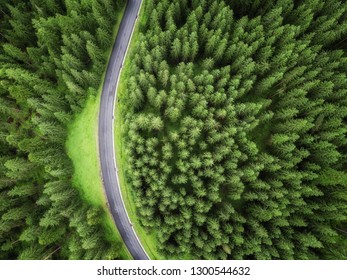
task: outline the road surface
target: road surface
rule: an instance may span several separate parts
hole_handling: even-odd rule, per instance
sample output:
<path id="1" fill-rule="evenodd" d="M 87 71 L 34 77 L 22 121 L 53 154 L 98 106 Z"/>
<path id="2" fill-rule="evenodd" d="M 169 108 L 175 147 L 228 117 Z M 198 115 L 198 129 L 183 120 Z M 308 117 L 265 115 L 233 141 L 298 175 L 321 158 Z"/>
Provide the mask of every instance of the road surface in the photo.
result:
<path id="1" fill-rule="evenodd" d="M 138 260 L 149 259 L 136 234 L 129 219 L 122 197 L 118 178 L 115 158 L 114 141 L 114 106 L 116 98 L 116 91 L 120 73 L 127 50 L 135 24 L 142 0 L 128 0 L 126 8 L 119 28 L 117 37 L 114 44 L 110 60 L 108 65 L 101 97 L 99 117 L 99 129 L 98 133 L 99 143 L 99 152 L 102 174 L 103 182 L 111 212 L 116 225 L 122 237 L 124 242 L 134 259 Z"/>

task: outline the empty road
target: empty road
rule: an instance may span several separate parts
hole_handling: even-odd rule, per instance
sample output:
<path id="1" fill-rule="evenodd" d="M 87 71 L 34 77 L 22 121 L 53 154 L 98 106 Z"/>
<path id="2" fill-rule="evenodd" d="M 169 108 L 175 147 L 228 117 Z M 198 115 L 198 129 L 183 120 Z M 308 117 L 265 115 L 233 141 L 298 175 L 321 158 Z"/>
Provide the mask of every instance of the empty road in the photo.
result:
<path id="1" fill-rule="evenodd" d="M 99 116 L 99 129 L 98 133 L 99 151 L 103 182 L 112 216 L 126 246 L 134 259 L 139 260 L 149 259 L 138 238 L 128 217 L 124 203 L 122 199 L 121 191 L 117 174 L 114 145 L 114 106 L 116 98 L 116 91 L 120 73 L 135 24 L 142 0 L 128 0 L 126 8 L 119 28 L 117 37 L 113 47 L 112 54 L 108 65 L 102 92 Z"/>

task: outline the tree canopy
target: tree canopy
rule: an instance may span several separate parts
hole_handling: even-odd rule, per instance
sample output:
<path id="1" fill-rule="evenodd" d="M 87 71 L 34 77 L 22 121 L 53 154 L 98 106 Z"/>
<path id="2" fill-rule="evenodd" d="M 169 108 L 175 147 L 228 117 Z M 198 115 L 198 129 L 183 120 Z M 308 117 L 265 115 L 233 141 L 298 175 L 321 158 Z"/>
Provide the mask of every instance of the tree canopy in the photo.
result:
<path id="1" fill-rule="evenodd" d="M 83 201 L 80 194 L 72 185 L 71 178 L 74 170 L 71 162 L 66 153 L 65 144 L 67 136 L 67 126 L 75 114 L 82 109 L 87 97 L 95 93 L 101 83 L 101 75 L 107 61 L 107 52 L 112 45 L 113 29 L 117 19 L 114 14 L 124 6 L 125 2 L 109 0 L 73 1 L 69 0 L 49 1 L 32 0 L 28 1 L 1 1 L 0 6 L 0 192 L 0 259 L 110 259 L 119 258 L 120 244 L 116 244 L 107 237 L 106 228 L 102 223 L 103 211 Z"/>
<path id="2" fill-rule="evenodd" d="M 165 255 L 179 257 L 187 253 L 195 258 L 212 259 L 305 259 L 346 258 L 346 239 L 338 229 L 346 229 L 346 169 L 347 63 L 345 38 L 347 34 L 347 2 L 337 0 L 313 1 L 279 0 L 257 1 L 230 1 L 210 0 L 188 1 L 147 0 L 144 5 L 146 18 L 140 27 L 138 38 L 128 60 L 127 89 L 120 93 L 121 128 L 128 186 L 135 194 L 138 213 L 142 224 L 156 233 L 160 248 Z"/>

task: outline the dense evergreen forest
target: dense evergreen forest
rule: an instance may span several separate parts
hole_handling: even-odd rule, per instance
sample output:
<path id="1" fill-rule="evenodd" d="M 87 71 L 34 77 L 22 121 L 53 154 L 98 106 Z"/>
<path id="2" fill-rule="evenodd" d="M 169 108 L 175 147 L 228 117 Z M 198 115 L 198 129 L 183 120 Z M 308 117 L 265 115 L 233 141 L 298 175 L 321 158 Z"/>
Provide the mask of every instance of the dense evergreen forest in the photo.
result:
<path id="1" fill-rule="evenodd" d="M 145 0 L 144 20 L 130 58 L 126 92 L 120 94 L 119 101 L 122 105 L 122 137 L 126 154 L 126 178 L 135 195 L 138 214 L 143 226 L 156 232 L 160 248 L 167 256 L 189 254 L 195 258 L 212 259 L 347 259 L 347 253 L 347 136 L 347 76 L 346 38 L 347 34 L 347 2 L 336 0 L 250 0 L 246 1 L 194 0 Z M 17 161 L 10 161 L 8 173 Z"/>
<path id="2" fill-rule="evenodd" d="M 0 0 L 0 200 L 0 259 L 110 259 L 119 258 L 118 250 L 121 245 L 112 243 L 105 237 L 105 230 L 100 222 L 101 216 L 100 209 L 91 206 L 82 200 L 78 191 L 72 187 L 71 180 L 73 169 L 72 163 L 66 154 L 65 146 L 68 122 L 83 108 L 87 96 L 96 95 L 107 61 L 107 53 L 112 45 L 116 11 L 124 7 L 125 1 L 114 0 Z"/>

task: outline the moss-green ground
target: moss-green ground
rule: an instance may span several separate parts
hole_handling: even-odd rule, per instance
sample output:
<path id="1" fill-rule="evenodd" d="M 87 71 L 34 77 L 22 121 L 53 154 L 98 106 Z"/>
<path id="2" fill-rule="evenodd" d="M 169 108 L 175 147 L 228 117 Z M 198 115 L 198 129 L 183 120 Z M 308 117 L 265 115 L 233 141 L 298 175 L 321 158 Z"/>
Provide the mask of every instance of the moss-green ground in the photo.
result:
<path id="1" fill-rule="evenodd" d="M 83 111 L 77 115 L 73 122 L 69 127 L 69 136 L 67 142 L 67 148 L 69 157 L 72 159 L 74 166 L 74 174 L 72 180 L 73 186 L 77 188 L 82 195 L 82 198 L 88 203 L 95 206 L 101 207 L 104 209 L 103 220 L 103 224 L 106 229 L 107 238 L 116 244 L 122 244 L 120 254 L 121 259 L 129 259 L 131 258 L 113 221 L 111 214 L 107 207 L 106 202 L 107 201 L 102 183 L 100 170 L 97 141 L 98 123 L 98 116 L 100 100 L 100 92 L 97 97 L 90 96 Z"/>
<path id="2" fill-rule="evenodd" d="M 74 168 L 74 174 L 72 180 L 73 186 L 79 190 L 84 200 L 91 205 L 102 207 L 104 210 L 103 219 L 103 223 L 108 239 L 116 244 L 121 244 L 120 255 L 120 259 L 131 259 L 132 257 L 125 246 L 112 218 L 111 214 L 106 204 L 107 200 L 102 183 L 100 165 L 98 151 L 98 119 L 102 86 L 101 86 L 96 96 L 90 95 L 83 110 L 79 114 L 75 116 L 73 121 L 68 128 L 68 138 L 66 144 L 67 151 L 69 156 L 73 162 Z M 118 20 L 114 29 L 113 42 L 116 36 L 119 25 L 124 12 L 125 5 L 122 10 L 115 14 Z M 111 55 L 111 47 L 107 55 Z M 103 74 L 102 80 L 105 78 Z"/>

